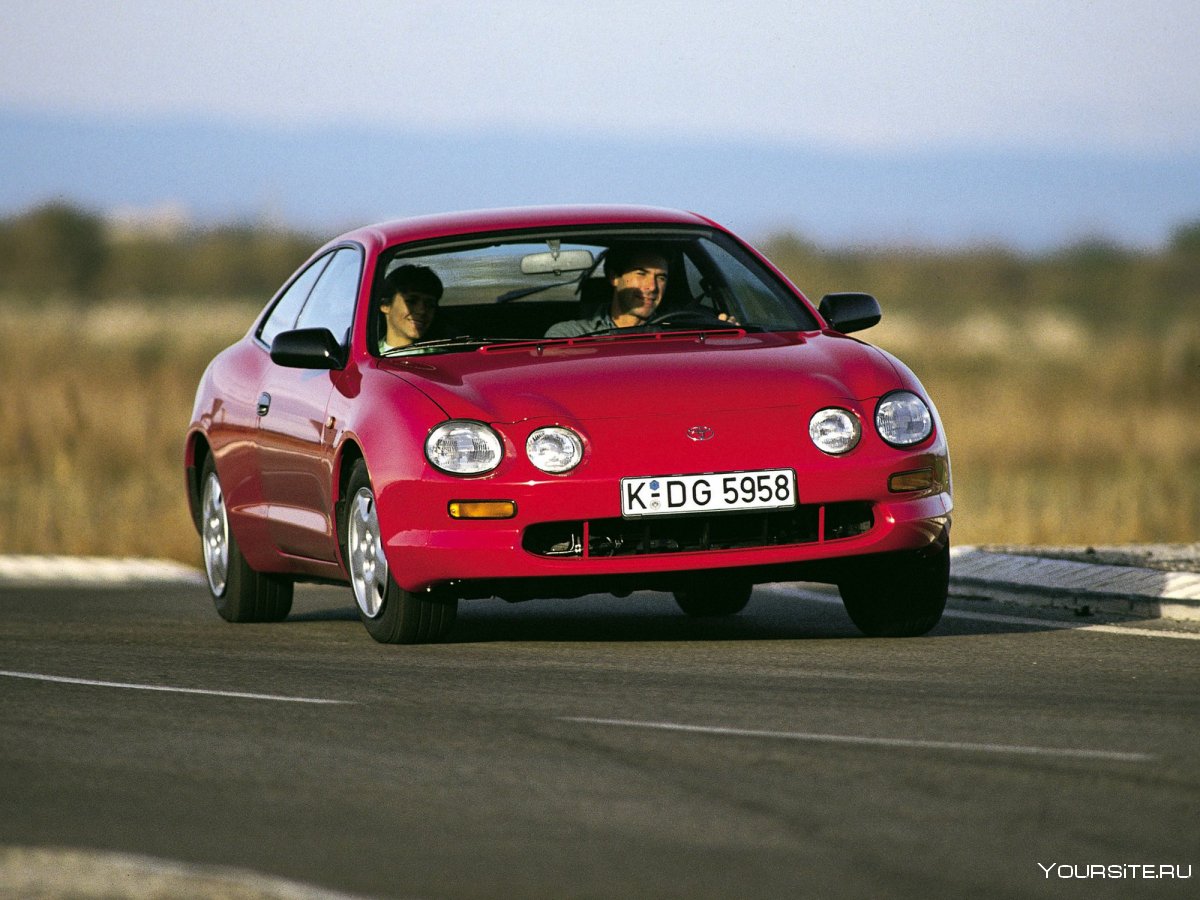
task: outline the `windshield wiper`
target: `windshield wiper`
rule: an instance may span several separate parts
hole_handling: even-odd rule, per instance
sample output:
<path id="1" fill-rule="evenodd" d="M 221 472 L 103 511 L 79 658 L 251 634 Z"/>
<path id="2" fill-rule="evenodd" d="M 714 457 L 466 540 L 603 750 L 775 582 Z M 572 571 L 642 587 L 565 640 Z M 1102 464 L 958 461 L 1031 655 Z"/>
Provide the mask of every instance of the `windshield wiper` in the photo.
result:
<path id="1" fill-rule="evenodd" d="M 599 334 L 608 334 L 625 332 L 634 334 L 643 333 L 658 333 L 674 331 L 683 332 L 704 332 L 725 330 L 760 331 L 766 330 L 758 325 L 743 325 L 736 320 L 709 308 L 697 306 L 658 310 L 653 316 L 639 325 L 621 327 L 611 327 L 594 333 Z"/>
<path id="2" fill-rule="evenodd" d="M 699 325 L 676 325 L 672 327 L 665 327 L 655 324 L 646 324 L 631 326 L 614 326 L 574 336 L 572 337 L 586 337 L 629 334 L 706 333 L 716 331 L 740 331 L 748 333 L 762 333 L 768 331 L 766 327 L 753 324 L 724 322 Z"/>
<path id="3" fill-rule="evenodd" d="M 498 343 L 508 343 L 526 340 L 525 338 L 497 337 L 485 337 L 466 335 L 417 342 L 403 347 L 392 348 L 381 355 L 385 358 L 428 350 L 437 350 L 462 346 L 477 346 Z"/>

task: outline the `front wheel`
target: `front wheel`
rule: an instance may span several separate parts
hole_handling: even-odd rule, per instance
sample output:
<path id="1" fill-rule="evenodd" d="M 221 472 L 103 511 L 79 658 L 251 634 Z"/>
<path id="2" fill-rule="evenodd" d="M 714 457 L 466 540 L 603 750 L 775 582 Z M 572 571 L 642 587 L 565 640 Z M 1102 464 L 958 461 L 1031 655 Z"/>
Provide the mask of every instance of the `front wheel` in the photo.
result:
<path id="1" fill-rule="evenodd" d="M 399 586 L 391 576 L 382 538 L 376 506 L 376 499 L 364 461 L 357 460 L 351 472 L 347 487 L 347 498 L 343 526 L 343 555 L 362 622 L 373 638 L 382 643 L 422 643 L 440 641 L 448 635 L 456 619 L 457 600 L 453 598 L 436 598 L 410 593 Z"/>
<path id="2" fill-rule="evenodd" d="M 202 548 L 208 585 L 218 614 L 227 621 L 237 623 L 283 621 L 290 611 L 293 598 L 293 583 L 283 576 L 256 572 L 247 563 L 230 528 L 224 495 L 211 455 L 204 462 L 201 477 L 201 530 Z"/>
<path id="3" fill-rule="evenodd" d="M 892 554 L 855 562 L 856 571 L 839 582 L 839 588 L 846 611 L 853 622 L 864 634 L 874 637 L 911 637 L 925 634 L 937 625 L 943 613 L 948 593 L 950 562 L 949 541 L 928 551 Z"/>

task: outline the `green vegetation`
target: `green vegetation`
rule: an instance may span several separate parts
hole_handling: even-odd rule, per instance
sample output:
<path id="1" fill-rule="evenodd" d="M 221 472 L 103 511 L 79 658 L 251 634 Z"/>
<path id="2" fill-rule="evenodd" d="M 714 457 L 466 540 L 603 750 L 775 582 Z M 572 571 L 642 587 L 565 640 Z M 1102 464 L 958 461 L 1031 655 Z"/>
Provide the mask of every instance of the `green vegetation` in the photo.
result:
<path id="1" fill-rule="evenodd" d="M 879 297 L 886 313 L 897 310 L 933 323 L 957 322 L 984 314 L 1009 324 L 1028 320 L 1031 315 L 1075 319 L 1085 327 L 1105 332 L 1133 329 L 1152 334 L 1181 319 L 1195 318 L 1200 305 L 1200 221 L 1177 228 L 1167 246 L 1155 252 L 1129 250 L 1108 242 L 1090 241 L 1036 256 L 1021 255 L 997 246 L 958 251 L 841 249 L 826 250 L 785 235 L 762 242 L 763 250 L 814 300 L 825 293 L 842 290 L 865 290 Z"/>
<path id="2" fill-rule="evenodd" d="M 8 302 L 43 301 L 50 296 L 81 300 L 91 303 L 113 298 L 145 297 L 154 299 L 204 296 L 268 298 L 322 241 L 302 233 L 272 230 L 245 224 L 224 225 L 202 230 L 135 230 L 114 228 L 97 215 L 67 205 L 51 203 L 0 223 L 0 293 Z"/>
<path id="3" fill-rule="evenodd" d="M 786 235 L 762 242 L 767 253 L 815 301 L 825 292 L 866 289 L 880 298 L 885 320 L 862 337 L 896 353 L 918 373 L 937 403 L 951 442 L 956 496 L 955 540 L 959 543 L 1046 544 L 1195 541 L 1200 527 L 1200 224 L 1179 228 L 1167 246 L 1150 253 L 1095 242 L 1029 257 L 994 248 L 950 252 L 818 248 Z M 243 335 L 255 312 L 320 241 L 314 237 L 242 226 L 161 235 L 116 233 L 95 216 L 64 206 L 46 206 L 0 224 L 0 372 L 7 426 L 0 436 L 0 552 L 147 555 L 199 563 L 198 541 L 187 515 L 182 482 L 182 440 L 198 379 L 211 355 Z"/>
<path id="4" fill-rule="evenodd" d="M 1176 320 L 1193 316 L 1200 305 L 1200 220 L 1178 228 L 1166 246 L 1154 252 L 1131 250 L 1099 239 L 1039 255 L 1021 255 L 998 246 L 952 251 L 880 248 L 822 248 L 787 234 L 761 241 L 763 249 L 813 300 L 832 290 L 866 290 L 879 296 L 886 312 L 946 324 L 985 314 L 1006 323 L 1025 321 L 1032 315 L 1074 319 L 1089 329 L 1157 331 Z M 219 297 L 266 299 L 321 242 L 320 237 L 241 223 L 201 229 L 123 229 L 110 226 L 99 215 L 57 202 L 0 222 L 0 295 L 6 302 L 37 301 L 56 296 L 94 303 L 109 299 Z"/>

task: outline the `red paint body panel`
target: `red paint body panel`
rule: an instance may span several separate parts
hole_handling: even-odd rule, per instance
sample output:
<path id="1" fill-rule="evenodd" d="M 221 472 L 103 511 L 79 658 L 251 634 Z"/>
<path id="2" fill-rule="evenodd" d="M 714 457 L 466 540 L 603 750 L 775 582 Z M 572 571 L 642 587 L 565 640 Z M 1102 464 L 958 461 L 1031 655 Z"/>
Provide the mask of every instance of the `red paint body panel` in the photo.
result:
<path id="1" fill-rule="evenodd" d="M 379 255 L 397 246 L 493 231 L 644 224 L 711 229 L 728 234 L 708 220 L 688 213 L 630 207 L 571 207 L 492 211 L 420 218 L 350 231 L 318 252 L 350 244 L 364 248 L 366 261 L 355 305 L 346 365 L 330 371 L 287 368 L 273 363 L 255 328 L 214 360 L 200 383 L 188 439 L 187 461 L 195 469 L 201 455 L 211 452 L 224 490 L 232 529 L 251 568 L 305 578 L 344 579 L 335 515 L 346 455 L 362 455 L 372 478 L 391 574 L 408 591 L 461 586 L 466 594 L 493 581 L 567 577 L 598 577 L 778 566 L 925 547 L 946 531 L 952 507 L 946 442 L 934 410 L 934 433 L 915 447 L 901 450 L 884 443 L 872 424 L 878 398 L 900 388 L 929 400 L 915 376 L 893 357 L 863 342 L 827 330 L 671 332 L 492 345 L 460 352 L 380 359 L 366 348 Z M 620 480 L 625 477 L 718 473 L 771 468 L 795 469 L 800 504 L 865 504 L 873 510 L 873 524 L 864 534 L 781 545 L 617 556 L 551 557 L 522 548 L 530 526 L 563 521 L 620 520 Z M 493 425 L 505 444 L 505 458 L 493 472 L 477 477 L 452 476 L 434 469 L 425 459 L 424 442 L 430 430 L 448 419 L 473 419 Z M 534 429 L 550 424 L 573 427 L 584 441 L 584 461 L 567 475 L 546 475 L 525 458 L 525 441 Z M 850 410 L 862 424 L 862 443 L 842 457 L 818 451 L 807 434 L 811 415 L 830 405 Z M 447 513 L 451 500 L 514 500 L 518 514 L 508 520 L 458 521 Z M 888 494 L 889 475 L 925 467 L 939 472 L 939 483 L 921 494 Z M 796 302 L 822 324 L 805 297 L 788 284 Z M 687 438 L 693 425 L 712 430 L 708 441 Z M 256 406 L 262 393 L 270 394 L 270 412 L 259 416 Z"/>

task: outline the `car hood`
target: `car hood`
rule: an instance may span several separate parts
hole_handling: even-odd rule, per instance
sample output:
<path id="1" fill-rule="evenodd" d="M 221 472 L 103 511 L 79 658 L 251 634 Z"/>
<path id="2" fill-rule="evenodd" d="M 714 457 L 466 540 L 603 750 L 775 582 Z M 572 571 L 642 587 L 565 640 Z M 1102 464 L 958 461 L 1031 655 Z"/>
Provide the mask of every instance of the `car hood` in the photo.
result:
<path id="1" fill-rule="evenodd" d="M 765 334 L 736 335 L 647 335 L 605 340 L 493 346 L 470 352 L 383 359 L 379 366 L 423 391 L 450 416 L 502 424 L 537 419 L 588 421 L 609 418 L 644 418 L 673 414 L 796 407 L 812 408 L 846 399 L 865 400 L 900 386 L 901 379 L 887 355 L 855 339 L 829 334 Z"/>

